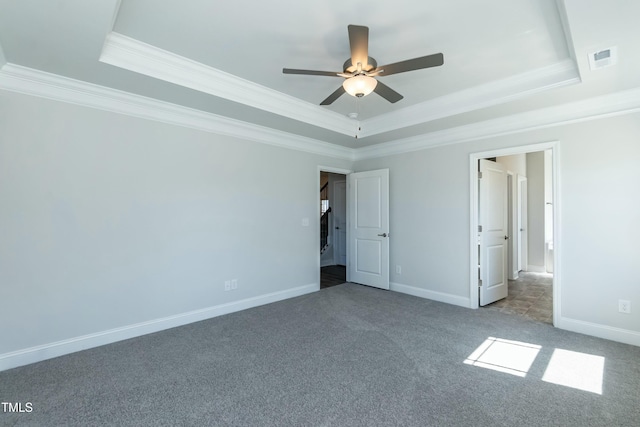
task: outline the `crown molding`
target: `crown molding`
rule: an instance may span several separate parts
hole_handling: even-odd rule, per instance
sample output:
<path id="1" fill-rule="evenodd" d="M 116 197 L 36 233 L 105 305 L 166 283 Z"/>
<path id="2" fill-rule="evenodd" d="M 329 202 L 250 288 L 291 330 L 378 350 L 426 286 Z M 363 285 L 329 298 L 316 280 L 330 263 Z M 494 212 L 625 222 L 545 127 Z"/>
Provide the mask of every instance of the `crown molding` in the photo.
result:
<path id="1" fill-rule="evenodd" d="M 436 98 L 362 121 L 359 138 L 363 138 L 463 113 L 504 103 L 551 89 L 574 84 L 581 82 L 575 62 L 571 59 L 567 59 L 558 63 L 500 80 L 487 83 Z"/>
<path id="2" fill-rule="evenodd" d="M 227 99 L 350 136 L 357 134 L 359 139 L 426 122 L 507 102 L 554 88 L 581 82 L 574 60 L 570 58 L 555 64 L 501 80 L 470 88 L 358 122 L 331 111 L 175 54 L 112 31 L 107 37 L 100 57 L 101 62 Z"/>
<path id="3" fill-rule="evenodd" d="M 267 144 L 274 146 L 347 160 L 359 160 L 406 153 L 441 146 L 500 136 L 601 118 L 632 113 L 640 111 L 640 88 L 632 89 L 532 111 L 521 113 L 370 146 L 354 149 L 253 124 L 106 87 L 93 84 L 13 64 L 7 63 L 0 70 L 0 89 L 112 112 Z"/>
<path id="4" fill-rule="evenodd" d="M 636 88 L 564 104 L 498 118 L 434 132 L 357 149 L 355 153 L 355 160 L 360 160 L 412 152 L 425 149 L 529 131 L 614 116 L 640 112 L 640 88 Z"/>
<path id="5" fill-rule="evenodd" d="M 226 99 L 346 135 L 353 136 L 357 133 L 358 122 L 332 111 L 241 78 L 115 32 L 111 32 L 107 35 L 99 61 L 111 65 Z"/>
<path id="6" fill-rule="evenodd" d="M 353 160 L 353 149 L 241 121 L 138 95 L 29 68 L 9 63 L 0 68 L 0 89 L 54 100 L 160 122 L 253 141 L 290 149 L 342 159 Z"/>

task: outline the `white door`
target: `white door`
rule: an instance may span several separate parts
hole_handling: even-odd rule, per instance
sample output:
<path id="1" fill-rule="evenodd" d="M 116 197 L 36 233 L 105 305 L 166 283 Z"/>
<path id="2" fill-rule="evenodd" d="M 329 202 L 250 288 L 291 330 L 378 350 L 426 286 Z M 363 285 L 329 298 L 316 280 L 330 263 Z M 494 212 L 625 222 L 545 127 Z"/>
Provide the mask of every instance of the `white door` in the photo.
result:
<path id="1" fill-rule="evenodd" d="M 507 171 L 508 219 L 508 233 L 509 239 L 507 240 L 508 248 L 508 280 L 514 280 L 518 279 L 518 270 L 517 266 L 518 260 L 517 235 L 518 237 L 517 226 L 517 209 L 516 192 L 517 182 L 514 175 Z"/>
<path id="2" fill-rule="evenodd" d="M 389 289 L 389 184 L 388 169 L 354 173 L 348 175 L 348 206 L 349 218 L 348 251 L 349 255 L 348 276 L 348 281 L 384 289 Z"/>
<path id="3" fill-rule="evenodd" d="M 528 242 L 527 219 L 527 178 L 523 176 L 518 176 L 518 267 L 518 271 L 527 271 L 528 257 L 527 252 Z"/>
<path id="4" fill-rule="evenodd" d="M 334 183 L 334 205 L 332 211 L 333 215 L 334 235 L 334 240 L 336 243 L 334 254 L 335 255 L 334 260 L 338 265 L 346 265 L 347 254 L 346 245 L 347 228 L 346 207 L 346 181 L 340 181 Z"/>
<path id="5" fill-rule="evenodd" d="M 507 226 L 508 222 L 507 203 L 507 180 L 504 166 L 498 163 L 483 159 L 479 160 L 481 176 L 479 180 L 479 217 L 480 267 L 480 306 L 486 305 L 506 297 L 508 291 L 507 268 Z"/>

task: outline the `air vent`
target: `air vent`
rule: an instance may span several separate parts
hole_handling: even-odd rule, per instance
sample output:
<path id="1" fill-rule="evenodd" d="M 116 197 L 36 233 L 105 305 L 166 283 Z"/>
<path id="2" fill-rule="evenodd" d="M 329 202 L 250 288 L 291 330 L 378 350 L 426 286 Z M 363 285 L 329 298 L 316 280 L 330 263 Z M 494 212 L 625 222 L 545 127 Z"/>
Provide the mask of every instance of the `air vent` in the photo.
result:
<path id="1" fill-rule="evenodd" d="M 616 64 L 617 60 L 617 48 L 616 46 L 589 53 L 589 59 L 590 69 L 594 70 L 610 66 Z"/>

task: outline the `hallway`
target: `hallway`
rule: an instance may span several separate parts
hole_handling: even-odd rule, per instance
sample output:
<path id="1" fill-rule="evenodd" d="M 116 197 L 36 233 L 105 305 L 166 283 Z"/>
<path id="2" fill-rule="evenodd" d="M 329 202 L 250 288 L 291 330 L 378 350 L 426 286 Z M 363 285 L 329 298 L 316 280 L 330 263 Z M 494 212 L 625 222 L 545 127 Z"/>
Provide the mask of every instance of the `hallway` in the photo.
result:
<path id="1" fill-rule="evenodd" d="M 342 284 L 346 282 L 346 267 L 339 265 L 321 267 L 321 284 L 320 288 L 322 289 L 333 286 Z"/>
<path id="2" fill-rule="evenodd" d="M 483 308 L 499 311 L 505 313 L 518 315 L 536 321 L 553 324 L 553 275 L 546 273 L 520 272 L 518 280 L 509 280 L 508 287 L 508 297 L 488 305 Z"/>

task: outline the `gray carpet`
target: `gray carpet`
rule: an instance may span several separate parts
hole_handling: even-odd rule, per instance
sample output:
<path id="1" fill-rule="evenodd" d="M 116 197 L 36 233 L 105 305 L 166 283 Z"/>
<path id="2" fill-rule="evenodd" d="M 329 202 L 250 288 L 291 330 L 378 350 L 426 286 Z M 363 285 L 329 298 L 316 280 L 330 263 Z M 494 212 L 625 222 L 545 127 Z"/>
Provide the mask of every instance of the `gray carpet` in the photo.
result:
<path id="1" fill-rule="evenodd" d="M 623 426 L 638 425 L 640 418 L 640 348 L 558 330 L 550 325 L 491 311 L 466 309 L 396 293 L 346 283 L 312 294 L 69 355 L 0 373 L 0 401 L 33 402 L 32 413 L 0 414 L 0 424 L 12 426 L 96 425 L 337 426 L 494 426 Z M 606 358 L 601 394 L 542 380 L 555 348 Z M 463 363 L 489 336 L 542 346 L 524 377 Z"/>

